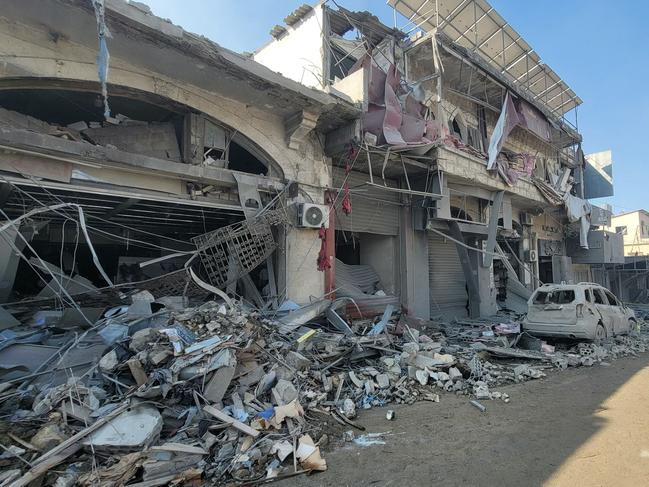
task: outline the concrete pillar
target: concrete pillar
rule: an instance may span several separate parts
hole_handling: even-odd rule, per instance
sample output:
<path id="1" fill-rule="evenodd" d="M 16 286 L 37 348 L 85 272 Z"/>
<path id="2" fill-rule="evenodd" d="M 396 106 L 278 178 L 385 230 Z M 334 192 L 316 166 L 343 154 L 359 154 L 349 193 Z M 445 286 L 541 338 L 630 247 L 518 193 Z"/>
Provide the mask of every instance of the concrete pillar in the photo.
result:
<path id="1" fill-rule="evenodd" d="M 474 270 L 477 283 L 479 298 L 479 313 L 481 317 L 493 316 L 498 311 L 495 284 L 493 274 L 493 262 L 487 268 L 482 265 L 484 261 L 483 258 L 484 254 L 476 252 L 469 252 L 471 263 Z M 480 248 L 479 242 L 472 242 L 471 245 Z"/>
<path id="2" fill-rule="evenodd" d="M 399 275 L 401 304 L 408 315 L 426 319 L 430 319 L 430 300 L 427 235 L 425 231 L 414 230 L 412 206 L 402 206 L 401 211 L 400 234 L 399 238 L 400 246 L 399 256 L 400 260 L 400 277 Z"/>
<path id="3" fill-rule="evenodd" d="M 286 236 L 285 259 L 285 278 L 287 298 L 298 303 L 308 303 L 311 297 L 323 298 L 325 290 L 325 284 L 324 273 L 317 270 L 317 260 L 321 242 L 319 238 L 317 229 L 303 229 L 291 228 Z"/>
<path id="4" fill-rule="evenodd" d="M 21 252 L 25 245 L 25 243 L 22 238 L 17 238 L 18 230 L 13 226 L 0 233 L 0 303 L 7 302 L 13 289 L 18 265 L 20 257 L 12 247 L 16 246 Z"/>

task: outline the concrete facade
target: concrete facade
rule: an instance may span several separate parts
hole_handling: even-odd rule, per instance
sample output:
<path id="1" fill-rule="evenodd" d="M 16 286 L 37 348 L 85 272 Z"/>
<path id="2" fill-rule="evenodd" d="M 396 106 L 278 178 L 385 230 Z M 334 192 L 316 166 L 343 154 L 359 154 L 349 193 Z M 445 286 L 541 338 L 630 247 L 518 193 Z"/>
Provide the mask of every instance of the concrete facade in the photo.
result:
<path id="1" fill-rule="evenodd" d="M 114 0 L 106 3 L 107 24 L 113 35 L 109 41 L 110 63 L 108 82 L 108 100 L 117 95 L 148 100 L 188 113 L 199 113 L 222 125 L 263 156 L 268 164 L 268 177 L 258 178 L 260 189 L 271 187 L 281 188 L 285 182 L 294 181 L 300 185 L 301 191 L 288 205 L 306 201 L 324 204 L 324 190 L 331 185 L 330 159 L 325 156 L 322 148 L 326 132 L 347 118 L 354 118 L 357 109 L 340 99 L 303 87 L 240 55 L 233 53 L 127 3 Z M 63 90 L 67 93 L 100 93 L 97 71 L 97 29 L 91 5 L 86 2 L 51 0 L 45 1 L 5 1 L 0 17 L 0 41 L 5 47 L 0 55 L 0 94 L 23 90 Z M 57 154 L 70 154 L 67 161 L 60 155 L 45 159 L 48 168 L 63 164 L 75 175 L 84 174 L 116 194 L 124 187 L 145 188 L 157 194 L 154 198 L 177 198 L 190 202 L 187 185 L 216 185 L 217 190 L 204 197 L 206 206 L 237 201 L 234 172 L 226 169 L 189 165 L 178 160 L 178 154 L 168 157 L 133 157 L 126 163 L 109 160 L 118 152 L 112 147 L 92 149 L 93 164 L 83 162 L 87 155 L 71 142 L 60 141 Z M 324 292 L 323 274 L 314 270 L 318 250 L 317 231 L 291 227 L 280 245 L 285 263 L 277 280 L 286 284 L 285 297 L 298 302 L 308 302 L 311 296 L 321 297 Z M 3 167 L 19 179 L 14 162 L 20 155 L 15 152 Z M 21 138 L 34 139 L 36 134 L 18 134 L 8 131 L 2 136 L 7 140 Z M 143 153 L 147 151 L 140 140 L 139 146 L 117 148 Z M 139 175 L 146 176 L 145 181 L 137 183 Z"/>
<path id="2" fill-rule="evenodd" d="M 429 282 L 421 270 L 428 267 L 428 227 L 447 233 L 450 222 L 459 221 L 465 244 L 483 249 L 487 242 L 489 221 L 498 221 L 498 239 L 520 282 L 531 291 L 539 285 L 541 273 L 552 281 L 564 275 L 552 261 L 569 262 L 567 239 L 575 237 L 575 224 L 570 222 L 561 198 L 552 200 L 539 189 L 538 181 L 578 198 L 584 195 L 583 176 L 577 168 L 584 157 L 579 148 L 581 135 L 556 114 L 543 98 L 532 99 L 491 68 L 488 61 L 459 47 L 443 35 L 419 34 L 409 39 L 367 15 L 319 4 L 307 12 L 299 9 L 288 17 L 290 25 L 274 29 L 278 34 L 254 54 L 256 60 L 308 86 L 316 86 L 319 79 L 325 91 L 342 92 L 366 112 L 377 87 L 372 87 L 373 70 L 392 65 L 411 86 L 417 85 L 417 99 L 425 100 L 429 118 L 440 132 L 433 148 L 399 160 L 388 156 L 373 163 L 374 183 L 382 184 L 377 172 L 391 171 L 389 178 L 398 181 L 403 192 L 402 223 L 400 227 L 398 260 L 401 275 L 398 290 L 403 308 L 420 316 L 427 316 L 429 307 Z M 516 126 L 502 143 L 501 153 L 506 154 L 509 173 L 487 170 L 487 150 L 500 116 L 507 90 L 524 106 L 532 120 L 529 127 Z M 493 314 L 497 307 L 494 273 L 507 273 L 500 258 L 495 259 L 499 269 L 480 265 L 479 253 L 473 251 L 468 265 L 463 265 L 467 279 L 477 283 L 475 299 L 482 315 Z M 422 224 L 421 196 L 409 190 L 423 191 L 423 180 L 430 178 L 430 170 L 437 171 L 436 192 L 444 196 L 433 202 L 427 223 Z M 372 69 L 361 67 L 367 49 L 357 41 L 342 38 L 340 11 L 351 24 L 348 28 L 375 46 Z M 350 72 L 330 73 L 332 56 L 337 66 L 343 66 L 344 58 L 356 66 Z M 366 248 L 366 256 L 361 248 L 361 262 L 376 262 L 382 252 Z M 497 192 L 504 192 L 498 218 L 490 218 Z M 361 123 L 356 136 L 367 140 L 367 128 Z M 437 45 L 440 60 L 434 60 L 433 42 Z M 434 68 L 439 61 L 445 66 L 443 72 Z M 337 49 L 343 50 L 346 55 L 336 57 Z M 370 172 L 366 164 L 359 171 Z M 505 241 L 510 242 L 514 248 L 505 247 Z"/>

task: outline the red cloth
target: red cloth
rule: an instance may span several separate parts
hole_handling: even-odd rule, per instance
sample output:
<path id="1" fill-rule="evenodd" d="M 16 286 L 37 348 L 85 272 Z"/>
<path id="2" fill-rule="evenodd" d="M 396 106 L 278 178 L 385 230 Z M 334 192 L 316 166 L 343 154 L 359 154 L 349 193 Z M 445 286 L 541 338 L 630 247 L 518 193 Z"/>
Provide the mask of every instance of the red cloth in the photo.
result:
<path id="1" fill-rule="evenodd" d="M 324 271 L 331 268 L 331 264 L 328 258 L 326 248 L 326 230 L 323 225 L 319 231 L 318 235 L 321 240 L 321 246 L 317 260 L 317 267 L 319 271 Z"/>
<path id="2" fill-rule="evenodd" d="M 348 184 L 345 184 L 343 188 L 343 194 L 342 207 L 342 211 L 347 215 L 351 214 L 352 212 L 352 206 L 350 196 L 350 190 Z"/>

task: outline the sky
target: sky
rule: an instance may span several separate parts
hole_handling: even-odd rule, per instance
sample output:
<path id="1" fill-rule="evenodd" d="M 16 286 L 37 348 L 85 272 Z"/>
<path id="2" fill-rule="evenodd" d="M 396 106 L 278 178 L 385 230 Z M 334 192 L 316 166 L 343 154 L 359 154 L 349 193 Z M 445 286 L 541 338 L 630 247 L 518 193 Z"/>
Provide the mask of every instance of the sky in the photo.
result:
<path id="1" fill-rule="evenodd" d="M 584 101 L 577 111 L 578 128 L 584 139 L 583 146 L 585 154 L 612 149 L 615 197 L 594 203 L 611 202 L 616 213 L 641 208 L 649 209 L 649 174 L 645 168 L 646 160 L 644 141 L 649 142 L 649 90 L 642 85 L 649 79 L 649 30 L 646 26 L 649 15 L 649 2 L 637 0 L 542 0 L 490 0 L 491 4 L 536 51 L 540 56 L 577 94 Z M 225 47 L 238 52 L 253 51 L 268 41 L 270 29 L 276 24 L 282 24 L 285 16 L 300 5 L 310 0 L 144 0 L 158 16 L 169 19 L 188 31 L 203 35 Z M 382 0 L 337 0 L 340 5 L 352 10 L 370 10 L 389 26 L 394 24 L 393 10 Z M 398 18 L 397 25 L 402 26 L 406 19 Z M 574 114 L 569 117 L 574 122 Z"/>

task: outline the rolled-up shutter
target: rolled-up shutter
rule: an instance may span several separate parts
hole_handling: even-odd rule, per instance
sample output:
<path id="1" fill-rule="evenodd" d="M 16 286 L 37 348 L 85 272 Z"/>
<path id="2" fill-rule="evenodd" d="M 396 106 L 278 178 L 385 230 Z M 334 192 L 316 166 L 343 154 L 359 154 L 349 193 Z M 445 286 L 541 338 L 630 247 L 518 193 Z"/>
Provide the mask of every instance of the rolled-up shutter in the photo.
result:
<path id="1" fill-rule="evenodd" d="M 466 287 L 466 282 L 458 254 L 454 243 L 441 237 L 429 236 L 428 241 L 428 250 L 430 293 L 430 302 L 431 318 L 440 316 L 447 319 L 468 317 L 467 309 L 468 297 Z"/>
<path id="2" fill-rule="evenodd" d="M 345 215 L 341 208 L 342 200 L 342 191 L 337 199 L 336 210 L 336 229 L 358 232 L 371 233 L 383 235 L 397 235 L 399 231 L 399 193 L 374 187 L 366 184 L 369 180 L 369 175 L 361 172 L 352 171 L 347 179 L 350 191 L 353 212 L 349 215 Z M 345 173 L 342 168 L 334 167 L 333 176 L 333 183 L 335 188 L 341 188 L 345 180 Z M 392 187 L 399 187 L 395 181 L 388 181 L 387 184 Z"/>

